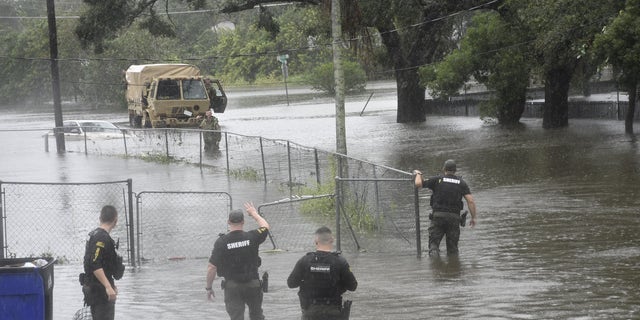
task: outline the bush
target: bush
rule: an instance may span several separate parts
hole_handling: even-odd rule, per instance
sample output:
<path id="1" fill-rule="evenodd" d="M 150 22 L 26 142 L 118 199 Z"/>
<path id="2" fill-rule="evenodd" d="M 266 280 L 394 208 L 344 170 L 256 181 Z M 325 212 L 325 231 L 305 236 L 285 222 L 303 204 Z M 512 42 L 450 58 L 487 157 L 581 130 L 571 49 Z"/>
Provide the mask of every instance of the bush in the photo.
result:
<path id="1" fill-rule="evenodd" d="M 318 66 L 311 70 L 311 73 L 305 76 L 304 82 L 316 90 L 323 91 L 329 94 L 335 94 L 335 86 L 333 65 L 332 61 Z M 344 61 L 343 66 L 345 81 L 345 91 L 348 92 L 363 91 L 366 85 L 366 75 L 364 69 L 356 62 Z"/>

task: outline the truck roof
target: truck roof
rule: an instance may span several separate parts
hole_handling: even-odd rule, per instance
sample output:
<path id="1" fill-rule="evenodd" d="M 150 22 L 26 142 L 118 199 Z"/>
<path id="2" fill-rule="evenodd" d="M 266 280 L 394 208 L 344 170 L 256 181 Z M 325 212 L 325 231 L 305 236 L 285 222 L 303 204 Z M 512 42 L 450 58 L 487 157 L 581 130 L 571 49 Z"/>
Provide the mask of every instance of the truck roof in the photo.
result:
<path id="1" fill-rule="evenodd" d="M 200 76 L 200 71 L 198 67 L 188 64 L 146 64 L 144 65 L 131 65 L 126 72 L 126 80 L 128 84 L 137 85 L 142 85 L 146 82 L 150 82 L 154 78 L 192 77 Z"/>
<path id="2" fill-rule="evenodd" d="M 200 71 L 198 67 L 188 64 L 146 64 L 142 65 L 131 65 L 127 70 L 125 75 L 128 86 L 126 96 L 130 100 L 140 99 L 145 83 L 150 83 L 155 78 L 187 78 L 200 76 Z"/>

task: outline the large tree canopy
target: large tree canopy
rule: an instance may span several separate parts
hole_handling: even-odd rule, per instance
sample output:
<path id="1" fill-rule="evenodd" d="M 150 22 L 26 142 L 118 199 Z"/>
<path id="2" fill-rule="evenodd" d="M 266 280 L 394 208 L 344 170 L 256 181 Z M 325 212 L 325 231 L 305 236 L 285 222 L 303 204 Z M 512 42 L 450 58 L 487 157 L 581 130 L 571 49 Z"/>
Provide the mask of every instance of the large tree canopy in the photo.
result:
<path id="1" fill-rule="evenodd" d="M 525 24 L 527 29 L 531 30 L 533 41 L 530 47 L 536 60 L 537 71 L 544 80 L 545 90 L 545 103 L 543 115 L 543 128 L 554 128 L 568 126 L 568 100 L 570 84 L 576 69 L 587 56 L 587 52 L 591 49 L 595 37 L 602 29 L 619 11 L 621 1 L 611 1 L 589 0 L 580 1 L 566 0 L 542 0 L 533 2 L 514 0 L 505 0 L 506 4 L 515 9 L 519 16 L 517 18 L 519 22 Z"/>

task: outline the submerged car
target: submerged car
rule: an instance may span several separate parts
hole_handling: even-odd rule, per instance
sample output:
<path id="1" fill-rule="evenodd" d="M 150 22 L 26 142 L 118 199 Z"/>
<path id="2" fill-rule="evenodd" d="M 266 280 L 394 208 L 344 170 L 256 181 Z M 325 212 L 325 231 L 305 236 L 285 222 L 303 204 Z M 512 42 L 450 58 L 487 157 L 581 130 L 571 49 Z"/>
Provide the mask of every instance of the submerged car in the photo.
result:
<path id="1" fill-rule="evenodd" d="M 88 139 L 94 140 L 105 139 L 122 139 L 131 135 L 124 129 L 122 129 L 110 122 L 101 120 L 67 120 L 63 122 L 64 137 L 68 139 L 73 140 L 79 140 Z M 53 130 L 47 134 L 53 137 Z"/>

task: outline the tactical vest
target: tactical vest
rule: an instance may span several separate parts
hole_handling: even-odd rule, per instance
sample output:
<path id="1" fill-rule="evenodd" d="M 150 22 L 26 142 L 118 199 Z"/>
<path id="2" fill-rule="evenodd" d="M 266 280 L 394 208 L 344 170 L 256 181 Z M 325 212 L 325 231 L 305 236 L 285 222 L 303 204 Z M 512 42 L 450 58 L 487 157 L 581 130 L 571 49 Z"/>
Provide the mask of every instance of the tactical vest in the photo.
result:
<path id="1" fill-rule="evenodd" d="M 258 269 L 261 264 L 261 259 L 253 253 L 252 248 L 253 244 L 249 242 L 254 240 L 245 239 L 228 242 L 228 239 L 224 239 L 223 250 L 224 250 L 222 262 L 217 272 L 219 276 L 225 277 L 227 279 L 234 280 L 240 282 L 246 282 L 254 279 L 258 279 Z M 242 246 L 242 242 L 248 241 L 246 246 Z"/>
<path id="2" fill-rule="evenodd" d="M 301 287 L 301 297 L 310 302 L 314 301 L 321 304 L 325 301 L 326 303 L 339 302 L 341 294 L 337 284 L 339 279 L 338 260 L 338 253 L 319 254 L 315 252 L 307 253 L 308 263 L 307 271 L 305 270 Z"/>
<path id="3" fill-rule="evenodd" d="M 434 187 L 435 191 L 431 197 L 431 205 L 434 211 L 440 211 L 458 213 L 463 209 L 462 194 L 463 189 L 461 185 L 462 181 L 458 176 L 445 176 L 444 177 L 440 177 L 437 183 Z"/>

